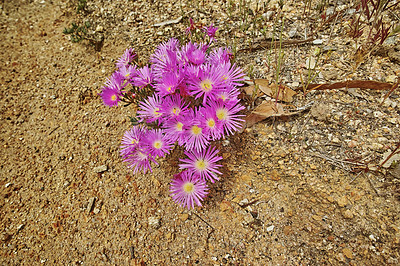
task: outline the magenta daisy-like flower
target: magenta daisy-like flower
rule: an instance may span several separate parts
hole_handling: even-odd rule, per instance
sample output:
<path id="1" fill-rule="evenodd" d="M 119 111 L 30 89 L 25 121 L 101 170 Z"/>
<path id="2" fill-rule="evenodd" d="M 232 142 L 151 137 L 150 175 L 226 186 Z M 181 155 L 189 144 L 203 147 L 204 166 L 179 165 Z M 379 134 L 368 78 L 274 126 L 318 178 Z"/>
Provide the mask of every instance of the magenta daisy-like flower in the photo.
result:
<path id="1" fill-rule="evenodd" d="M 171 118 L 175 118 L 179 116 L 183 116 L 188 109 L 187 110 L 188 107 L 186 103 L 179 94 L 175 94 L 170 96 L 165 97 L 161 106 L 161 111 L 166 118 L 167 119 Z"/>
<path id="2" fill-rule="evenodd" d="M 146 134 L 147 130 L 142 126 L 133 126 L 130 130 L 126 131 L 122 139 L 120 149 L 121 147 L 120 153 L 122 157 L 130 153 L 132 153 L 139 147 L 143 137 Z"/>
<path id="3" fill-rule="evenodd" d="M 222 174 L 216 168 L 223 166 L 215 163 L 224 158 L 220 156 L 216 156 L 219 150 L 209 146 L 207 150 L 189 152 L 185 151 L 185 154 L 190 158 L 184 159 L 179 160 L 184 163 L 179 165 L 180 169 L 186 169 L 195 175 L 198 175 L 201 179 L 206 180 L 210 180 L 213 184 L 217 180 L 219 180 L 217 174 Z"/>
<path id="4" fill-rule="evenodd" d="M 190 109 L 186 115 L 185 116 L 185 122 L 188 123 L 184 125 L 184 130 L 185 146 L 186 150 L 190 150 L 195 149 L 198 151 L 205 149 L 209 142 L 208 136 L 206 135 L 199 119 L 196 115 L 202 115 L 196 110 Z"/>
<path id="5" fill-rule="evenodd" d="M 236 64 L 231 65 L 231 64 L 232 63 L 228 62 L 220 65 L 219 70 L 221 74 L 222 78 L 227 86 L 241 86 L 245 83 L 243 83 L 245 74 L 243 72 L 241 68 L 236 66 Z"/>
<path id="6" fill-rule="evenodd" d="M 134 151 L 123 156 L 124 162 L 128 163 L 128 167 L 133 169 L 133 171 L 134 175 L 136 172 L 143 171 L 144 175 L 148 170 L 152 173 L 151 162 L 151 161 L 158 165 L 158 164 L 152 156 L 147 152 L 141 148 L 135 150 Z"/>
<path id="7" fill-rule="evenodd" d="M 205 135 L 209 136 L 210 139 L 215 140 L 219 139 L 222 137 L 223 133 L 223 129 L 222 124 L 218 119 L 216 115 L 215 110 L 211 108 L 212 107 L 206 105 L 206 106 L 200 109 L 201 116 L 200 120 L 202 127 L 204 130 Z"/>
<path id="8" fill-rule="evenodd" d="M 130 81 L 134 79 L 133 78 L 137 76 L 136 70 L 136 66 L 127 65 L 129 66 L 124 67 L 126 66 L 121 67 L 118 72 L 119 72 L 124 79 L 124 83 L 123 81 L 122 87 L 125 87 L 127 84 L 127 82 L 132 82 Z"/>
<path id="9" fill-rule="evenodd" d="M 173 144 L 176 140 L 180 146 L 184 145 L 185 141 L 186 141 L 186 137 L 184 129 L 184 125 L 182 117 L 174 117 L 176 118 L 172 118 L 168 119 L 163 125 L 163 128 L 165 133 L 165 137 Z"/>
<path id="10" fill-rule="evenodd" d="M 123 67 L 127 67 L 135 58 L 137 56 L 133 49 L 131 48 L 127 48 L 124 53 L 118 60 L 116 64 L 117 67 L 119 68 Z"/>
<path id="11" fill-rule="evenodd" d="M 220 101 L 210 103 L 210 107 L 214 110 L 217 118 L 221 123 L 225 131 L 228 135 L 233 133 L 238 130 L 242 127 L 241 122 L 245 121 L 239 117 L 245 116 L 237 114 L 240 110 L 244 109 L 245 107 L 237 103 L 237 101 L 224 101 L 226 102 Z"/>
<path id="12" fill-rule="evenodd" d="M 141 110 L 137 111 L 138 114 L 140 118 L 145 119 L 147 123 L 151 123 L 157 120 L 162 116 L 161 107 L 161 100 L 159 96 L 155 94 L 152 96 L 148 97 L 145 101 L 140 103 L 139 106 Z"/>
<path id="13" fill-rule="evenodd" d="M 195 43 L 190 42 L 181 48 L 181 56 L 185 61 L 195 65 L 200 65 L 204 63 L 206 58 L 206 52 L 207 46 L 201 45 L 200 46 Z"/>
<path id="14" fill-rule="evenodd" d="M 177 51 L 179 47 L 179 40 L 172 38 L 167 42 L 163 43 L 159 45 L 154 53 L 150 56 L 150 61 L 153 65 L 154 75 L 158 78 L 162 77 L 166 73 L 178 72 L 177 71 L 178 60 Z"/>
<path id="15" fill-rule="evenodd" d="M 224 88 L 217 94 L 217 100 L 221 100 L 224 102 L 236 101 L 239 102 L 238 96 L 240 95 L 240 91 L 235 87 L 233 86 L 229 86 Z"/>
<path id="16" fill-rule="evenodd" d="M 188 74 L 188 87 L 191 94 L 193 96 L 197 99 L 198 98 L 203 97 L 203 104 L 211 100 L 211 101 L 215 99 L 218 93 L 224 85 L 221 73 L 218 69 L 210 65 L 202 65 L 195 73 L 196 68 L 191 68 L 190 72 L 193 72 Z"/>
<path id="17" fill-rule="evenodd" d="M 123 87 L 124 79 L 124 77 L 117 71 L 113 73 L 109 79 L 108 77 L 105 83 L 105 86 L 108 87 L 112 88 L 118 91 L 121 91 Z"/>
<path id="18" fill-rule="evenodd" d="M 133 78 L 133 82 L 134 86 L 141 88 L 143 88 L 147 86 L 152 84 L 154 80 L 154 77 L 151 70 L 148 66 L 144 66 L 144 67 L 137 70 L 137 76 Z"/>
<path id="19" fill-rule="evenodd" d="M 171 151 L 173 147 L 172 142 L 170 142 L 168 138 L 166 138 L 162 131 L 159 129 L 154 129 L 156 130 L 151 130 L 146 133 L 146 136 L 144 141 L 147 145 L 147 149 L 150 154 L 154 157 L 158 156 L 159 157 L 163 157 Z"/>
<path id="20" fill-rule="evenodd" d="M 182 207 L 185 207 L 194 209 L 194 204 L 199 205 L 197 206 L 202 206 L 201 202 L 205 197 L 209 193 L 207 192 L 208 188 L 206 182 L 198 177 L 187 171 L 184 171 L 176 175 L 175 175 L 171 182 L 170 187 L 170 191 L 172 199 Z"/>
<path id="21" fill-rule="evenodd" d="M 233 56 L 233 55 L 229 48 L 225 48 L 221 47 L 217 49 L 215 49 L 213 50 L 208 58 L 208 63 L 210 63 L 212 65 L 218 65 L 222 63 L 228 63 Z"/>
<path id="22" fill-rule="evenodd" d="M 155 86 L 155 88 L 158 94 L 162 97 L 173 94 L 178 87 L 181 81 L 180 77 L 175 73 L 166 73 L 163 77 Z"/>
<path id="23" fill-rule="evenodd" d="M 99 95 L 100 95 L 102 99 L 104 104 L 110 107 L 115 106 L 117 106 L 119 101 L 120 101 L 120 91 L 114 88 L 110 87 L 104 87 Z"/>

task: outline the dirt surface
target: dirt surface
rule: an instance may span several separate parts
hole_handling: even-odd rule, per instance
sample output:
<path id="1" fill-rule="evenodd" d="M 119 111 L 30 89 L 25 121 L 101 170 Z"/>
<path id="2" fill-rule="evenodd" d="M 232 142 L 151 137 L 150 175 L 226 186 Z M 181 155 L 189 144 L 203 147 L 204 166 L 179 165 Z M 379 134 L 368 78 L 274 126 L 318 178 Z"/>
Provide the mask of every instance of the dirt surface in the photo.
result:
<path id="1" fill-rule="evenodd" d="M 391 167 L 374 170 L 396 146 L 400 138 L 400 90 L 396 90 L 382 103 L 386 91 L 357 89 L 299 92 L 288 105 L 293 107 L 312 106 L 296 115 L 263 121 L 220 143 L 224 167 L 221 182 L 214 183 L 203 207 L 190 211 L 180 208 L 169 196 L 169 181 L 178 168 L 179 151 L 160 161 L 151 174 L 132 174 L 119 157 L 119 145 L 124 132 L 130 128 L 129 116 L 134 108 L 109 108 L 103 105 L 98 95 L 106 79 L 114 70 L 116 61 L 127 47 L 134 47 L 144 63 L 159 42 L 182 35 L 190 17 L 206 25 L 213 23 L 219 28 L 219 45 L 227 44 L 236 47 L 237 63 L 248 72 L 252 68 L 256 78 L 274 79 L 274 60 L 268 61 L 268 48 L 247 50 L 251 44 L 256 47 L 260 33 L 253 35 L 256 24 L 245 28 L 238 3 L 233 12 L 223 0 L 213 3 L 202 1 L 173 4 L 169 1 L 113 1 L 87 0 L 87 6 L 77 15 L 77 1 L 22 0 L 2 0 L 0 7 L 1 34 L 0 110 L 1 120 L 0 207 L 1 236 L 0 265 L 12 265 L 139 264 L 183 265 L 292 265 L 339 264 L 366 265 L 399 264 L 400 250 L 399 164 L 393 163 Z M 369 56 L 355 69 L 353 43 L 344 30 L 349 21 L 345 16 L 317 30 L 321 18 L 316 11 L 304 9 L 304 4 L 289 0 L 282 10 L 286 17 L 282 38 L 286 40 L 311 37 L 324 43 L 310 42 L 285 47 L 284 65 L 279 78 L 283 84 L 294 89 L 301 85 L 300 73 L 307 77 L 306 60 L 316 48 L 332 52 L 317 64 L 320 72 L 313 82 L 322 83 L 356 79 L 395 82 L 400 72 L 396 35 L 389 38 L 377 53 Z M 104 38 L 95 49 L 87 40 L 75 44 L 62 31 L 73 23 L 91 22 L 88 38 L 94 43 Z M 275 0 L 259 13 L 270 36 L 273 30 L 274 18 L 278 13 Z M 257 16 L 256 4 L 252 2 L 245 8 L 249 21 Z M 349 8 L 349 2 L 332 1 L 325 8 Z M 398 9 L 385 15 L 385 19 L 399 24 Z M 155 23 L 176 19 L 182 15 L 180 22 L 154 27 Z M 305 29 L 314 29 L 314 36 L 304 36 Z"/>

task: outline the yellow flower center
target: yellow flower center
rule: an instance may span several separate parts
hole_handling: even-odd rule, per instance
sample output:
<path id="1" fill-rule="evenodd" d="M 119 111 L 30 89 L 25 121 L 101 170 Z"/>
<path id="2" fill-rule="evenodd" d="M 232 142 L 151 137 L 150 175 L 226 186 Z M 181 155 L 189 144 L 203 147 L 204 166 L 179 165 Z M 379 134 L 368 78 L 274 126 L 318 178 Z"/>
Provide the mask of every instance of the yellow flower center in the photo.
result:
<path id="1" fill-rule="evenodd" d="M 183 129 L 183 123 L 179 122 L 176 124 L 176 130 L 178 131 L 182 131 Z"/>
<path id="2" fill-rule="evenodd" d="M 117 100 L 117 96 L 115 94 L 111 96 L 111 99 L 112 101 L 116 101 Z"/>
<path id="3" fill-rule="evenodd" d="M 227 111 L 224 109 L 220 109 L 216 111 L 216 114 L 219 120 L 225 120 L 227 117 Z"/>
<path id="4" fill-rule="evenodd" d="M 194 125 L 191 129 L 191 130 L 194 135 L 198 135 L 201 134 L 202 130 L 202 128 L 201 128 L 196 125 Z"/>
<path id="5" fill-rule="evenodd" d="M 212 128 L 216 125 L 215 124 L 214 118 L 213 120 L 212 118 L 208 120 L 207 123 L 208 127 Z"/>
<path id="6" fill-rule="evenodd" d="M 202 160 L 198 160 L 195 164 L 196 168 L 200 170 L 203 170 L 207 168 L 208 164 L 206 161 Z"/>
<path id="7" fill-rule="evenodd" d="M 159 149 L 162 147 L 162 142 L 160 141 L 155 141 L 153 144 L 154 148 Z"/>
<path id="8" fill-rule="evenodd" d="M 170 92 L 172 90 L 171 86 L 167 88 L 167 91 Z"/>
<path id="9" fill-rule="evenodd" d="M 186 193 L 191 194 L 189 193 L 193 193 L 194 189 L 194 184 L 189 182 L 188 182 L 183 185 L 183 189 Z"/>
<path id="10" fill-rule="evenodd" d="M 200 83 L 200 85 L 203 91 L 207 91 L 206 92 L 211 90 L 213 88 L 212 84 L 213 85 L 211 81 L 208 79 L 204 80 Z"/>
<path id="11" fill-rule="evenodd" d="M 134 144 L 138 143 L 137 139 L 132 139 L 131 144 Z"/>
<path id="12" fill-rule="evenodd" d="M 180 112 L 180 108 L 176 107 L 172 109 L 172 112 L 176 115 L 178 115 Z"/>
<path id="13" fill-rule="evenodd" d="M 153 112 L 153 114 L 157 117 L 161 116 L 161 113 L 157 112 L 160 110 L 159 108 L 155 108 Z"/>

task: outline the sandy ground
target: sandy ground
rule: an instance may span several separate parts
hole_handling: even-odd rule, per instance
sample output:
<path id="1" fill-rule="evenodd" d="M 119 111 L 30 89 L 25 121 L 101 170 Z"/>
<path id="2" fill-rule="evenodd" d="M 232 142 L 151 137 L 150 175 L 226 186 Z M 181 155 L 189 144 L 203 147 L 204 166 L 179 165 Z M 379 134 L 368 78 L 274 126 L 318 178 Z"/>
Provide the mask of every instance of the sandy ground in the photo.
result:
<path id="1" fill-rule="evenodd" d="M 183 7 L 166 2 L 154 3 L 127 1 L 88 1 L 88 13 L 76 14 L 76 1 L 12 1 L 2 0 L 1 5 L 1 34 L 0 110 L 1 120 L 0 207 L 1 238 L 0 265 L 73 265 L 77 264 L 150 265 L 300 265 L 336 264 L 367 265 L 398 264 L 400 243 L 399 200 L 399 164 L 376 171 L 372 171 L 396 146 L 400 138 L 400 93 L 397 89 L 384 104 L 380 102 L 387 91 L 371 90 L 348 90 L 314 91 L 305 96 L 301 93 L 295 96 L 292 105 L 301 106 L 314 102 L 313 107 L 294 116 L 263 121 L 230 138 L 227 146 L 220 144 L 224 167 L 221 182 L 214 183 L 203 207 L 190 211 L 177 206 L 169 196 L 169 180 L 178 169 L 177 160 L 183 152 L 178 150 L 155 166 L 153 173 L 133 175 L 119 157 L 119 144 L 123 134 L 130 126 L 129 117 L 134 108 L 109 108 L 103 105 L 97 94 L 108 76 L 114 71 L 115 60 L 129 47 L 134 47 L 144 61 L 159 42 L 167 39 L 185 28 L 187 21 L 154 28 L 153 23 L 178 18 L 182 12 L 208 24 L 212 22 L 221 27 L 221 38 L 230 44 L 233 36 L 239 42 L 246 39 L 234 20 L 226 18 L 223 7 L 219 14 L 210 3 L 189 3 Z M 324 64 L 319 82 L 340 81 L 352 77 L 365 80 L 391 81 L 400 74 L 399 62 L 386 54 L 373 56 L 356 71 L 350 72 L 348 46 L 338 33 L 332 62 Z M 98 52 L 86 42 L 74 43 L 62 32 L 72 21 L 90 19 L 97 33 L 105 38 Z M 305 63 L 305 54 L 316 47 L 308 45 L 288 48 L 284 78 L 288 86 L 298 83 L 297 66 Z M 271 78 L 265 69 L 265 50 L 237 53 L 237 63 L 247 71 L 251 63 L 258 78 Z M 295 3 L 287 8 L 287 16 L 296 14 L 296 7 Z M 389 43 L 386 49 L 394 49 Z"/>

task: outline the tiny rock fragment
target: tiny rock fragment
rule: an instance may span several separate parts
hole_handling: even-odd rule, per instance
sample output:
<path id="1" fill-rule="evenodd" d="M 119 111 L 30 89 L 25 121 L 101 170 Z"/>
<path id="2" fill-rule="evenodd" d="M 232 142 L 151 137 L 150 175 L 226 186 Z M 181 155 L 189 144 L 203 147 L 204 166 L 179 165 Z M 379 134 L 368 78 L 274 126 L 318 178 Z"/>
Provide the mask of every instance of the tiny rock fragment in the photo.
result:
<path id="1" fill-rule="evenodd" d="M 271 180 L 275 181 L 279 181 L 281 178 L 278 172 L 279 171 L 273 170 L 272 171 L 270 176 Z"/>
<path id="2" fill-rule="evenodd" d="M 314 170 L 318 169 L 317 168 L 315 164 L 310 164 L 309 167 L 310 165 L 310 169 Z"/>
<path id="3" fill-rule="evenodd" d="M 315 45 L 319 45 L 323 43 L 323 40 L 319 39 L 317 39 L 313 41 L 314 46 Z"/>
<path id="4" fill-rule="evenodd" d="M 254 222 L 254 219 L 252 215 L 251 214 L 251 213 L 246 212 L 244 215 L 244 221 L 246 224 L 250 224 L 250 223 Z"/>
<path id="5" fill-rule="evenodd" d="M 287 236 L 291 234 L 292 232 L 292 227 L 290 226 L 285 226 L 283 229 L 283 233 Z"/>
<path id="6" fill-rule="evenodd" d="M 156 229 L 160 227 L 161 225 L 160 223 L 160 219 L 156 217 L 149 217 L 148 220 L 149 226 L 150 226 Z"/>
<path id="7" fill-rule="evenodd" d="M 343 212 L 343 214 L 344 218 L 348 219 L 352 219 L 354 216 L 351 210 L 347 210 Z"/>
<path id="8" fill-rule="evenodd" d="M 267 233 L 268 232 L 270 232 L 274 230 L 274 225 L 272 225 L 266 228 Z"/>
<path id="9" fill-rule="evenodd" d="M 333 201 L 334 203 L 334 198 L 331 196 L 327 196 L 327 200 L 332 203 Z"/>
<path id="10" fill-rule="evenodd" d="M 316 221 L 321 221 L 322 219 L 322 217 L 317 215 L 312 215 L 312 218 Z"/>
<path id="11" fill-rule="evenodd" d="M 251 184 L 252 177 L 249 175 L 245 174 L 245 175 L 240 176 L 240 180 L 245 183 L 247 184 Z"/>
<path id="12" fill-rule="evenodd" d="M 353 259 L 353 255 L 352 251 L 348 248 L 344 248 L 342 251 L 345 257 L 350 258 L 348 259 Z"/>
<path id="13" fill-rule="evenodd" d="M 12 235 L 6 233 L 4 234 L 2 239 L 3 243 L 7 243 L 8 242 L 12 239 Z"/>
<path id="14" fill-rule="evenodd" d="M 103 32 L 104 28 L 102 26 L 98 25 L 97 26 L 95 30 L 97 32 Z"/>
<path id="15" fill-rule="evenodd" d="M 134 259 L 135 257 L 134 248 L 132 245 L 129 249 L 130 251 L 131 259 Z"/>
<path id="16" fill-rule="evenodd" d="M 97 173 L 101 173 L 107 171 L 108 169 L 109 168 L 105 165 L 100 165 L 102 166 L 95 167 L 94 166 L 93 171 Z"/>
<path id="17" fill-rule="evenodd" d="M 344 196 L 340 198 L 337 200 L 337 202 L 339 206 L 339 207 L 343 207 L 347 205 L 348 201 L 346 197 L 347 196 Z"/>
<path id="18" fill-rule="evenodd" d="M 96 207 L 97 208 L 94 208 L 93 212 L 94 214 L 98 214 L 100 211 L 100 209 Z"/>
<path id="19" fill-rule="evenodd" d="M 181 221 L 185 221 L 189 218 L 189 214 L 185 213 L 184 213 L 179 216 L 179 217 Z"/>
<path id="20" fill-rule="evenodd" d="M 88 203 L 87 208 L 88 213 L 89 213 L 93 210 L 95 201 L 96 201 L 96 197 L 92 197 L 89 201 L 89 205 Z"/>
<path id="21" fill-rule="evenodd" d="M 156 27 L 164 26 L 172 24 L 176 24 L 180 22 L 181 21 L 183 17 L 181 16 L 176 19 L 166 21 L 154 24 L 153 26 Z"/>
<path id="22" fill-rule="evenodd" d="M 231 205 L 228 201 L 224 200 L 220 203 L 220 211 L 225 212 L 223 211 L 232 210 L 232 206 Z"/>

